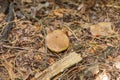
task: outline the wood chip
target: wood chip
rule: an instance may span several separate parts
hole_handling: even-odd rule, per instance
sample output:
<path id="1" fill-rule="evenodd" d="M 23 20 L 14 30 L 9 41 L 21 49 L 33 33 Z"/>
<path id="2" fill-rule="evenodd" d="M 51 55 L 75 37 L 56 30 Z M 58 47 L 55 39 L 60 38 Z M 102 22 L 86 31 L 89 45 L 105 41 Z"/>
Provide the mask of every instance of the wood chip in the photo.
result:
<path id="1" fill-rule="evenodd" d="M 46 69 L 42 72 L 41 73 L 37 73 L 35 76 L 36 80 L 49 80 L 55 76 L 56 75 L 60 73 L 61 72 L 62 72 L 67 68 L 68 68 L 73 65 L 81 61 L 82 59 L 80 55 L 81 54 L 78 54 L 74 52 L 70 53 L 62 59 L 56 62 L 52 65 Z"/>

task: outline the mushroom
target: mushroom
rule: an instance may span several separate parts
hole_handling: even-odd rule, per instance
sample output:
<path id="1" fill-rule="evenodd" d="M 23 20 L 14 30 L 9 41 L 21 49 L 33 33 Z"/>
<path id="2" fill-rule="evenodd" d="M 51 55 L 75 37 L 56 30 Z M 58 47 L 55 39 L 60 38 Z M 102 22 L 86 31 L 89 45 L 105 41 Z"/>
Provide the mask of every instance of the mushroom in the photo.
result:
<path id="1" fill-rule="evenodd" d="M 52 51 L 57 52 L 57 53 L 63 51 L 67 49 L 69 45 L 69 39 L 65 33 L 63 31 L 59 30 L 54 30 L 54 31 L 48 34 L 47 33 L 46 40 L 46 44 L 48 48 Z"/>

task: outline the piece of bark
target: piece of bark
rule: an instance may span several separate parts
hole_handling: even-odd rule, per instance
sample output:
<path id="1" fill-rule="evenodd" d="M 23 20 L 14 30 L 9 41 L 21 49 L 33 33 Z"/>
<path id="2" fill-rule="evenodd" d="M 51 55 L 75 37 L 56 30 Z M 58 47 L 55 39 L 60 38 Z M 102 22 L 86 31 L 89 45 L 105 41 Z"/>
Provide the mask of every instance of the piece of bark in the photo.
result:
<path id="1" fill-rule="evenodd" d="M 1 41 L 3 41 L 7 39 L 9 34 L 10 34 L 10 32 L 14 26 L 14 22 L 12 22 L 14 19 L 14 3 L 12 1 L 9 6 L 9 12 L 6 19 L 6 23 L 7 21 L 8 23 L 3 29 L 1 33 L 0 40 Z"/>
<path id="2" fill-rule="evenodd" d="M 55 76 L 55 75 L 59 74 L 59 73 L 64 71 L 65 69 L 70 67 L 75 64 L 81 61 L 82 59 L 80 55 L 81 54 L 78 54 L 74 52 L 70 53 L 62 59 L 56 62 L 52 65 L 43 71 L 44 72 L 38 73 L 36 74 L 35 77 L 36 80 L 49 80 Z"/>

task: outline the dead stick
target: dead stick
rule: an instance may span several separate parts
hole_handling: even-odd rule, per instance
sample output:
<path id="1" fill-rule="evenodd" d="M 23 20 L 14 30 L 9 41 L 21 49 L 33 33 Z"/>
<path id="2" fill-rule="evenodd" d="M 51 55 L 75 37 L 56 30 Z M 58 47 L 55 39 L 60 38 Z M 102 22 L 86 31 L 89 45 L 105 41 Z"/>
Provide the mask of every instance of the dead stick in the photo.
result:
<path id="1" fill-rule="evenodd" d="M 67 68 L 68 68 L 73 65 L 81 61 L 82 59 L 80 55 L 81 54 L 78 54 L 74 52 L 70 53 L 62 59 L 56 62 L 51 66 L 47 68 L 47 69 L 40 73 L 37 73 L 35 76 L 36 80 L 49 80 L 55 76 L 56 75 L 60 73 L 61 72 L 62 72 Z"/>

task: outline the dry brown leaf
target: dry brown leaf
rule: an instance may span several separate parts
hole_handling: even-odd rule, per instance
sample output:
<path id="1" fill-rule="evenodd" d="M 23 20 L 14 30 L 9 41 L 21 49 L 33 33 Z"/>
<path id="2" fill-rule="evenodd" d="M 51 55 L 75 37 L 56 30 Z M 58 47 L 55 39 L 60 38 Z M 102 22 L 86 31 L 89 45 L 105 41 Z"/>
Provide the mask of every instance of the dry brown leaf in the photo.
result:
<path id="1" fill-rule="evenodd" d="M 67 49 L 69 45 L 69 38 L 67 37 L 65 33 L 60 30 L 54 30 L 53 32 L 49 33 L 46 37 L 46 42 L 47 46 L 50 50 L 55 52 L 59 52 L 63 51 Z"/>
<path id="2" fill-rule="evenodd" d="M 90 31 L 92 34 L 92 35 L 97 37 L 102 36 L 111 36 L 109 35 L 116 33 L 112 30 L 112 26 L 111 28 L 112 24 L 109 22 L 100 22 L 100 23 L 93 25 L 90 26 Z"/>

